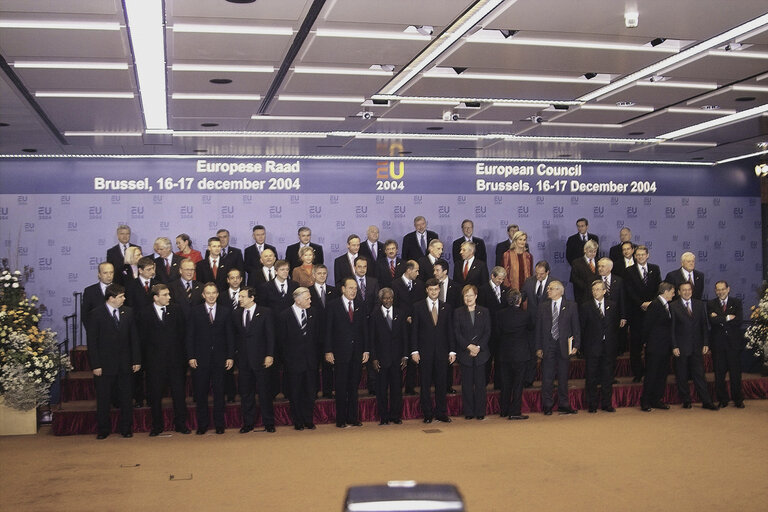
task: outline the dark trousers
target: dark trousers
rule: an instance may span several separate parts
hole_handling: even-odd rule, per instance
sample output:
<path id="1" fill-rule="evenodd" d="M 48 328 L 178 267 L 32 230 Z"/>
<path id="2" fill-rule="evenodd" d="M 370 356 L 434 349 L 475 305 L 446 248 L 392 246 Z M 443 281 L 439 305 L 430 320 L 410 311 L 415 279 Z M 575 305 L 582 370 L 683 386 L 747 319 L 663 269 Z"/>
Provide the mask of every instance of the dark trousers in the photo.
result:
<path id="1" fill-rule="evenodd" d="M 462 398 L 463 410 L 464 416 L 485 416 L 486 410 L 486 403 L 487 397 L 485 379 L 485 364 L 479 364 L 467 365 L 461 364 L 461 371 Z"/>
<path id="2" fill-rule="evenodd" d="M 616 356 L 612 354 L 606 354 L 604 353 L 599 356 L 586 358 L 586 389 L 587 403 L 589 408 L 597 408 L 598 404 L 598 384 L 601 388 L 601 407 L 606 408 L 612 406 L 612 392 L 616 361 Z"/>
<path id="3" fill-rule="evenodd" d="M 620 327 L 618 332 L 617 345 L 617 354 L 622 354 L 626 352 L 628 348 L 629 334 L 628 325 L 623 326 L 625 327 Z"/>
<path id="4" fill-rule="evenodd" d="M 402 413 L 402 389 L 401 385 L 402 373 L 399 364 L 393 364 L 388 367 L 382 367 L 379 372 L 376 379 L 377 386 L 376 391 L 376 399 L 380 420 L 385 421 L 391 421 L 401 419 Z"/>
<path id="5" fill-rule="evenodd" d="M 544 409 L 552 409 L 554 402 L 553 396 L 554 382 L 555 376 L 558 381 L 558 406 L 561 410 L 570 408 L 568 385 L 569 360 L 567 355 L 563 357 L 560 350 L 559 341 L 552 340 L 543 350 L 542 371 L 542 405 Z"/>
<path id="6" fill-rule="evenodd" d="M 321 356 L 322 363 L 321 364 L 321 381 L 320 388 L 322 391 L 322 396 L 325 397 L 330 398 L 332 395 L 334 387 L 334 365 L 331 364 L 324 360 L 324 352 Z"/>
<path id="7" fill-rule="evenodd" d="M 742 386 L 742 373 L 740 360 L 742 349 L 717 349 L 712 352 L 713 363 L 715 376 L 717 399 L 721 402 L 728 402 L 729 398 L 725 380 L 726 373 L 729 373 L 730 383 L 730 397 L 736 404 L 744 401 Z"/>
<path id="8" fill-rule="evenodd" d="M 650 407 L 663 401 L 665 391 L 670 358 L 669 353 L 665 352 L 663 353 L 646 353 L 645 378 L 643 382 L 643 390 L 641 398 L 641 406 Z"/>
<path id="9" fill-rule="evenodd" d="M 349 423 L 356 423 L 359 417 L 358 410 L 358 389 L 361 377 L 361 360 L 353 355 L 352 359 L 347 362 L 343 362 L 336 361 L 334 370 L 335 374 L 335 388 L 336 424 Z"/>
<path id="10" fill-rule="evenodd" d="M 500 405 L 501 416 L 521 415 L 522 396 L 526 374 L 530 361 L 514 362 L 501 362 L 497 361 L 497 370 L 500 374 L 501 382 Z"/>
<path id="11" fill-rule="evenodd" d="M 375 394 L 377 390 L 377 385 L 378 373 L 373 365 L 373 361 L 369 360 L 366 364 L 367 382 L 367 388 L 370 394 Z"/>
<path id="12" fill-rule="evenodd" d="M 150 362 L 147 367 L 147 379 L 152 418 L 152 429 L 157 430 L 163 430 L 165 425 L 163 414 L 162 399 L 166 389 L 170 387 L 174 413 L 174 427 L 178 429 L 186 428 L 187 413 L 185 384 L 186 368 L 176 361 L 162 360 Z"/>
<path id="13" fill-rule="evenodd" d="M 230 402 L 234 402 L 236 394 L 236 388 L 234 372 L 235 368 L 233 365 L 233 368 L 229 370 L 225 370 L 224 379 L 224 390 L 226 397 Z"/>
<path id="14" fill-rule="evenodd" d="M 643 376 L 645 371 L 642 358 L 643 346 L 642 334 L 644 313 L 642 314 L 637 314 L 631 319 L 629 330 L 630 337 L 629 341 L 630 349 L 630 362 L 633 376 L 639 378 Z"/>
<path id="15" fill-rule="evenodd" d="M 132 374 L 132 392 L 133 400 L 138 404 L 142 404 L 145 400 L 149 402 L 151 399 L 147 396 L 146 387 L 146 370 L 142 367 L 139 371 Z"/>
<path id="16" fill-rule="evenodd" d="M 110 414 L 113 388 L 117 387 L 117 394 L 120 407 L 120 413 L 119 428 L 121 435 L 132 432 L 133 414 L 133 410 L 131 401 L 132 397 L 132 387 L 133 375 L 129 373 L 114 375 L 103 375 L 99 377 L 94 376 L 94 382 L 96 390 L 97 400 L 97 430 L 98 434 L 108 434 L 112 432 Z"/>
<path id="17" fill-rule="evenodd" d="M 683 355 L 674 358 L 676 379 L 677 386 L 680 399 L 684 402 L 691 402 L 690 388 L 688 383 L 689 375 L 693 378 L 694 387 L 703 404 L 711 403 L 711 399 L 704 374 L 703 361 L 703 356 L 700 350 L 694 349 L 693 353 L 687 356 Z"/>
<path id="18" fill-rule="evenodd" d="M 256 417 L 256 405 L 255 396 L 258 387 L 259 402 L 262 422 L 263 426 L 274 426 L 273 396 L 269 387 L 272 369 L 268 368 L 253 369 L 245 367 L 239 367 L 239 388 L 241 400 L 241 412 L 243 419 L 243 424 L 249 426 L 254 426 Z"/>
<path id="19" fill-rule="evenodd" d="M 535 352 L 536 352 L 535 348 L 531 350 L 531 355 L 530 359 L 526 362 L 525 371 L 523 378 L 523 382 L 525 387 L 530 387 L 536 378 L 536 374 L 538 362 L 538 358 Z"/>
<path id="20" fill-rule="evenodd" d="M 214 366 L 212 360 L 206 361 L 200 364 L 202 360 L 198 359 L 198 368 L 193 370 L 194 391 L 196 396 L 196 416 L 198 429 L 207 429 L 210 422 L 210 418 L 208 400 L 208 394 L 210 388 L 213 392 L 213 413 L 214 425 L 217 427 L 225 427 L 225 372 L 224 363 Z"/>
<path id="21" fill-rule="evenodd" d="M 414 389 L 417 383 L 417 376 L 419 367 L 410 357 L 407 362 L 405 378 L 405 392 L 410 394 L 414 394 Z"/>
<path id="22" fill-rule="evenodd" d="M 432 360 L 426 359 L 421 359 L 419 365 L 419 370 L 421 379 L 420 386 L 420 404 L 424 418 L 431 419 L 436 415 L 441 416 L 447 416 L 447 398 L 446 375 L 449 368 L 447 355 L 444 357 L 438 357 Z M 434 383 L 435 391 L 435 405 L 433 409 L 430 387 Z"/>
<path id="23" fill-rule="evenodd" d="M 316 386 L 314 380 L 314 372 L 306 371 L 300 372 L 286 372 L 286 379 L 288 384 L 290 400 L 290 413 L 293 424 L 297 426 L 313 423 L 314 401 L 316 394 Z"/>

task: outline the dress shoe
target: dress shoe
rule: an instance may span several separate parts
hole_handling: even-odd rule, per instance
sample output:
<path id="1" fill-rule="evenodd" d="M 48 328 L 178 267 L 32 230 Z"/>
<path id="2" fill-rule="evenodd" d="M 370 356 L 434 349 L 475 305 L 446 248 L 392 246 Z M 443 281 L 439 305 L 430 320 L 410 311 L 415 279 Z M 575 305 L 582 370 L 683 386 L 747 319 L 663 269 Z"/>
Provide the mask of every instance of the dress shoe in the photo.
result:
<path id="1" fill-rule="evenodd" d="M 525 420 L 529 419 L 529 416 L 520 414 L 521 415 L 511 415 L 507 418 L 510 420 Z"/>
<path id="2" fill-rule="evenodd" d="M 326 399 L 330 399 L 333 398 L 333 394 L 331 393 L 323 393 L 322 396 L 322 398 Z"/>
<path id="3" fill-rule="evenodd" d="M 106 439 L 109 435 L 109 433 L 101 433 L 97 435 L 97 440 L 101 440 Z"/>
<path id="4" fill-rule="evenodd" d="M 315 430 L 316 428 L 315 424 L 310 422 L 304 424 L 305 428 L 309 430 Z"/>
<path id="5" fill-rule="evenodd" d="M 452 421 L 450 417 L 443 415 L 439 415 L 435 418 L 438 422 L 449 423 Z"/>
<path id="6" fill-rule="evenodd" d="M 719 407 L 722 408 L 726 408 L 728 406 L 728 402 L 726 401 L 723 401 L 719 402 Z"/>
<path id="7" fill-rule="evenodd" d="M 658 402 L 655 404 L 653 404 L 653 408 L 658 409 L 665 410 L 669 410 L 670 408 L 670 406 L 669 405 L 662 402 Z"/>
<path id="8" fill-rule="evenodd" d="M 450 394 L 456 394 L 456 392 L 454 388 L 450 387 L 447 389 L 447 393 Z"/>
<path id="9" fill-rule="evenodd" d="M 633 383 L 638 383 L 642 382 L 642 378 L 640 377 L 634 377 L 632 380 Z"/>
<path id="10" fill-rule="evenodd" d="M 304 426 L 301 424 L 295 424 L 294 427 L 294 429 L 298 431 L 302 431 L 304 430 Z"/>
<path id="11" fill-rule="evenodd" d="M 358 421 L 348 423 L 352 426 L 359 427 L 361 427 L 363 425 L 362 423 Z"/>
<path id="12" fill-rule="evenodd" d="M 744 409 L 745 408 L 745 404 L 742 402 L 737 402 L 734 406 L 740 409 Z"/>
<path id="13" fill-rule="evenodd" d="M 391 424 L 392 423 L 399 425 L 402 424 L 402 420 L 398 418 L 398 419 L 391 420 Z"/>
<path id="14" fill-rule="evenodd" d="M 477 416 L 476 418 L 477 420 L 481 420 L 481 421 L 485 419 L 485 416 L 480 415 L 482 416 Z"/>
<path id="15" fill-rule="evenodd" d="M 719 406 L 718 408 L 714 403 L 710 402 L 709 402 L 702 404 L 702 408 L 715 411 L 719 410 Z"/>
<path id="16" fill-rule="evenodd" d="M 265 431 L 268 433 L 275 433 L 276 431 L 274 425 L 266 425 L 265 427 Z"/>
<path id="17" fill-rule="evenodd" d="M 650 406 L 644 405 L 642 406 L 641 407 L 641 411 L 646 412 L 651 412 L 652 410 L 652 408 Z"/>
<path id="18" fill-rule="evenodd" d="M 207 428 L 198 428 L 196 431 L 196 435 L 205 435 L 207 431 Z"/>
<path id="19" fill-rule="evenodd" d="M 595 413 L 597 412 L 597 408 L 595 407 L 589 407 L 588 412 L 591 413 Z"/>
<path id="20" fill-rule="evenodd" d="M 465 418 L 467 420 L 472 420 L 474 417 L 470 415 L 466 415 Z"/>
<path id="21" fill-rule="evenodd" d="M 558 409 L 558 413 L 562 415 L 578 414 L 577 413 L 578 411 L 574 409 L 570 408 L 561 408 L 563 409 Z"/>
<path id="22" fill-rule="evenodd" d="M 691 409 L 692 407 L 692 406 L 691 402 L 687 401 L 682 404 L 682 408 L 687 409 Z"/>
<path id="23" fill-rule="evenodd" d="M 608 407 L 603 407 L 602 410 L 606 412 L 612 413 L 616 412 L 616 409 L 612 406 L 606 406 Z"/>
<path id="24" fill-rule="evenodd" d="M 225 432 L 225 427 L 216 427 L 215 430 L 216 434 L 224 434 Z"/>
<path id="25" fill-rule="evenodd" d="M 149 434 L 149 437 L 155 437 L 159 435 L 164 430 L 160 429 L 152 429 Z"/>
<path id="26" fill-rule="evenodd" d="M 177 427 L 174 431 L 182 434 L 189 434 L 192 432 L 191 431 L 188 427 L 184 426 L 182 427 Z"/>
<path id="27" fill-rule="evenodd" d="M 345 423 L 341 423 L 337 422 L 336 425 L 337 428 L 347 428 L 347 424 Z"/>
<path id="28" fill-rule="evenodd" d="M 252 425 L 244 425 L 244 426 L 240 428 L 239 432 L 242 434 L 250 432 L 254 429 L 254 426 Z"/>
<path id="29" fill-rule="evenodd" d="M 131 438 L 133 437 L 133 433 L 131 432 L 126 432 L 121 434 L 123 438 Z"/>
<path id="30" fill-rule="evenodd" d="M 423 419 L 423 423 L 428 424 L 432 423 L 433 419 L 430 417 L 426 417 L 424 418 Z"/>
<path id="31" fill-rule="evenodd" d="M 545 408 L 543 412 L 544 415 L 548 416 L 552 415 L 552 409 L 550 408 Z"/>
<path id="32" fill-rule="evenodd" d="M 387 425 L 390 423 L 386 420 L 380 420 L 379 425 Z"/>

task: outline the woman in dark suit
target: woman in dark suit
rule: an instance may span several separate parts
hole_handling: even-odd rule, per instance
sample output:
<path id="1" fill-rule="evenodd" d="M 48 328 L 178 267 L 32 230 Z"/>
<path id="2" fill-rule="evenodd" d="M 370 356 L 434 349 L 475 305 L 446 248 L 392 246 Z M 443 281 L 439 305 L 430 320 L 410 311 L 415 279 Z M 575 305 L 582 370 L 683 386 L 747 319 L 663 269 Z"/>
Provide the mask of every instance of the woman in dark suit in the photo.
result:
<path id="1" fill-rule="evenodd" d="M 496 359 L 498 363 L 497 369 L 501 374 L 500 412 L 502 417 L 507 417 L 511 420 L 528 420 L 528 416 L 521 413 L 523 385 L 526 370 L 533 353 L 533 314 L 520 307 L 525 297 L 519 290 L 513 289 L 506 294 L 507 306 L 496 313 L 496 335 L 499 343 Z"/>
<path id="2" fill-rule="evenodd" d="M 477 288 L 473 285 L 465 285 L 462 290 L 462 294 L 465 305 L 455 310 L 453 319 L 457 350 L 457 357 L 461 366 L 463 411 L 466 419 L 476 418 L 480 420 L 485 418 L 486 404 L 485 365 L 490 356 L 489 343 L 491 331 L 491 323 L 490 314 L 487 308 L 476 304 L 477 294 Z"/>
<path id="3" fill-rule="evenodd" d="M 142 256 L 141 248 L 137 246 L 131 246 L 126 249 L 124 257 L 124 265 L 117 276 L 115 276 L 115 281 L 127 288 L 131 281 L 138 279 L 138 261 Z"/>

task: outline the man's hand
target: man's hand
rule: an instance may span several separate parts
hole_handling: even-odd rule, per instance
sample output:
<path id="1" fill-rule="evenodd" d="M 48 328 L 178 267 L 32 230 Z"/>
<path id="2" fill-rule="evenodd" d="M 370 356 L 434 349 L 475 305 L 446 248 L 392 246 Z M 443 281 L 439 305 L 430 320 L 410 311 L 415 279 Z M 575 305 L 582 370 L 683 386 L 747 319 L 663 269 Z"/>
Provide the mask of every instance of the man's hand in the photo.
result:
<path id="1" fill-rule="evenodd" d="M 621 319 L 620 322 L 620 328 L 626 327 L 627 321 L 626 319 Z"/>
<path id="2" fill-rule="evenodd" d="M 271 367 L 274 361 L 273 357 L 271 356 L 266 356 L 264 360 L 264 367 L 267 368 Z"/>
<path id="3" fill-rule="evenodd" d="M 366 364 L 369 358 L 369 352 L 364 352 L 362 356 L 362 364 Z"/>
<path id="4" fill-rule="evenodd" d="M 578 349 L 577 347 L 572 347 L 569 353 L 569 355 L 575 355 L 577 353 Z"/>
<path id="5" fill-rule="evenodd" d="M 403 357 L 405 358 L 402 358 L 400 365 L 401 370 L 405 369 L 407 365 L 407 357 Z"/>
<path id="6" fill-rule="evenodd" d="M 412 360 L 417 364 L 419 364 L 420 360 L 420 357 L 418 353 L 415 353 L 411 355 Z"/>
<path id="7" fill-rule="evenodd" d="M 136 364 L 132 366 L 132 370 L 135 374 L 137 372 L 141 369 L 141 365 L 140 364 Z"/>
<path id="8" fill-rule="evenodd" d="M 325 354 L 325 360 L 330 364 L 334 364 L 334 356 L 332 352 L 329 352 Z"/>
<path id="9" fill-rule="evenodd" d="M 198 366 L 197 360 L 195 359 L 189 359 L 188 363 L 191 368 L 196 369 Z"/>
<path id="10" fill-rule="evenodd" d="M 412 318 L 413 317 L 409 316 L 406 318 L 406 322 L 409 324 L 413 323 L 412 322 Z"/>
<path id="11" fill-rule="evenodd" d="M 471 357 L 475 357 L 479 354 L 480 348 L 478 345 L 471 344 L 467 346 L 467 348 Z"/>
<path id="12" fill-rule="evenodd" d="M 648 306 L 650 305 L 650 301 L 646 301 L 641 304 L 641 308 L 643 311 L 647 310 Z"/>
<path id="13" fill-rule="evenodd" d="M 373 359 L 373 365 L 374 369 L 378 372 L 380 372 L 381 368 L 379 360 L 375 359 L 374 361 Z"/>
<path id="14" fill-rule="evenodd" d="M 709 347 L 705 345 L 702 349 L 702 352 L 705 356 L 709 351 Z"/>
<path id="15" fill-rule="evenodd" d="M 543 350 L 540 349 L 536 351 L 536 354 L 537 358 L 542 359 L 543 357 Z"/>
<path id="16" fill-rule="evenodd" d="M 448 357 L 449 362 L 449 366 L 450 365 L 454 363 L 456 359 L 456 355 L 454 354 L 449 354 L 449 359 Z"/>
<path id="17" fill-rule="evenodd" d="M 672 352 L 675 357 L 679 357 L 680 355 L 680 349 L 678 348 L 674 348 Z"/>
<path id="18" fill-rule="evenodd" d="M 102 376 L 102 368 L 96 368 L 92 370 L 94 376 Z"/>
<path id="19" fill-rule="evenodd" d="M 225 362 L 225 369 L 228 370 L 232 369 L 234 364 L 234 363 L 233 359 L 227 359 Z"/>

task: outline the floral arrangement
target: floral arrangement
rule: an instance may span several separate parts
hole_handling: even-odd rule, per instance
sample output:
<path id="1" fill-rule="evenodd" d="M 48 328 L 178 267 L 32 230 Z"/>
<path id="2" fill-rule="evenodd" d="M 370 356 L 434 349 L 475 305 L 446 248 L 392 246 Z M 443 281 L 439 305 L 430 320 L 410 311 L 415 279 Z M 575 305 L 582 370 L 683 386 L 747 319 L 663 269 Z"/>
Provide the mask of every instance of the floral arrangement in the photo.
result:
<path id="1" fill-rule="evenodd" d="M 55 380 L 61 369 L 71 369 L 68 356 L 60 353 L 56 341 L 57 334 L 48 329 L 40 330 L 38 326 L 40 318 L 39 313 L 38 298 L 34 296 L 27 298 L 22 281 L 32 270 L 26 267 L 24 274 L 4 268 L 0 273 L 0 392 L 6 405 L 21 410 L 29 410 L 48 403 L 50 387 Z"/>
<path id="2" fill-rule="evenodd" d="M 768 284 L 763 284 L 760 293 L 760 299 L 758 305 L 751 308 L 750 321 L 750 325 L 745 332 L 745 336 L 747 340 L 746 348 L 762 361 L 763 365 L 768 364 Z"/>

